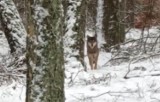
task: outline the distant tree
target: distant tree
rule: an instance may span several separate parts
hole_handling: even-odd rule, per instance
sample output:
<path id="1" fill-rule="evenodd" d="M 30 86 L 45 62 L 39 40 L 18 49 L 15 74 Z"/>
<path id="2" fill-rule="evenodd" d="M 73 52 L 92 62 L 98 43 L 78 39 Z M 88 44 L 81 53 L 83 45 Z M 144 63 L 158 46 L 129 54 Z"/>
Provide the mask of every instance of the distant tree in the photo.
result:
<path id="1" fill-rule="evenodd" d="M 96 28 L 95 29 L 96 25 L 96 21 L 97 9 L 97 2 L 98 4 L 97 0 L 92 1 L 94 0 L 87 0 L 86 3 L 87 3 L 86 6 L 87 6 L 86 9 L 85 14 L 86 12 L 86 26 L 87 30 L 90 30 L 95 32 Z"/>
<path id="2" fill-rule="evenodd" d="M 134 27 L 134 21 L 135 13 L 134 15 L 135 11 L 135 0 L 125 0 L 125 8 L 126 14 L 126 18 L 125 22 L 127 27 Z"/>
<path id="3" fill-rule="evenodd" d="M 68 49 L 68 48 L 72 50 L 65 50 L 65 58 L 72 57 L 76 58 L 77 60 L 81 62 L 80 64 L 85 67 L 84 60 L 84 39 L 85 35 L 86 21 L 86 0 L 79 0 L 75 2 L 71 2 L 70 0 L 67 0 L 63 2 L 67 8 L 65 11 L 64 9 L 66 17 L 65 23 L 66 21 L 65 25 L 66 24 L 65 26 L 67 26 L 65 31 L 64 44 L 65 48 Z M 72 20 L 74 19 L 74 21 L 70 21 Z M 66 61 L 67 63 L 67 58 Z M 69 40 L 71 41 L 68 41 Z"/>
<path id="4" fill-rule="evenodd" d="M 108 48 L 115 45 L 120 43 L 124 41 L 125 36 L 124 27 L 123 21 L 124 17 L 124 11 L 123 13 L 124 7 L 123 9 L 124 5 L 123 5 L 124 0 L 104 0 L 104 14 L 103 25 L 105 37 L 106 43 L 107 43 L 105 47 L 108 52 L 109 50 Z M 118 46 L 115 48 L 119 48 Z"/>
<path id="5" fill-rule="evenodd" d="M 80 61 L 84 67 L 86 67 L 84 61 L 84 41 L 85 35 L 86 21 L 86 9 L 87 5 L 86 4 L 86 0 L 82 0 L 81 3 L 81 4 L 82 5 L 78 6 L 76 14 L 76 19 L 77 17 L 76 22 L 73 29 L 77 34 L 77 36 L 75 36 L 76 40 L 75 46 L 74 47 L 79 51 L 79 55 L 77 56 L 76 56 L 79 61 L 80 59 Z"/>
<path id="6" fill-rule="evenodd" d="M 81 62 L 83 66 L 85 66 L 84 61 L 84 39 L 85 35 L 86 21 L 86 12 L 85 14 L 86 10 L 86 2 L 87 1 L 83 0 L 81 1 L 81 5 L 78 7 L 77 12 L 77 20 L 75 24 L 74 31 L 77 32 L 77 36 L 76 40 L 77 38 L 76 44 L 77 46 L 76 47 L 79 51 L 79 55 L 81 55 L 77 57 Z"/>
<path id="7" fill-rule="evenodd" d="M 63 45 L 63 26 L 64 22 L 63 11 L 62 0 L 28 0 L 26 6 L 27 6 L 28 14 L 28 27 L 27 50 L 27 87 L 26 98 L 26 102 L 64 102 L 65 98 L 64 97 L 64 66 Z"/>
<path id="8" fill-rule="evenodd" d="M 1 0 L 0 3 L 0 17 L 1 23 L 4 33 L 6 37 L 7 38 L 11 53 L 17 53 L 24 52 L 26 48 L 26 32 L 21 19 L 17 10 L 13 1 L 11 0 Z"/>

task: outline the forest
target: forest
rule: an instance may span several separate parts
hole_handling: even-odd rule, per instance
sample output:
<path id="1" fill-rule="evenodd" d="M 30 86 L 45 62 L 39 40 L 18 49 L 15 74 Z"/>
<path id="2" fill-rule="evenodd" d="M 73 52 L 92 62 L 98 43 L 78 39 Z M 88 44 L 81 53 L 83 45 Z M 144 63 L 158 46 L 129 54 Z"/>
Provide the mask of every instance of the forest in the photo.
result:
<path id="1" fill-rule="evenodd" d="M 0 102 L 160 102 L 160 23 L 160 0 L 0 0 Z"/>

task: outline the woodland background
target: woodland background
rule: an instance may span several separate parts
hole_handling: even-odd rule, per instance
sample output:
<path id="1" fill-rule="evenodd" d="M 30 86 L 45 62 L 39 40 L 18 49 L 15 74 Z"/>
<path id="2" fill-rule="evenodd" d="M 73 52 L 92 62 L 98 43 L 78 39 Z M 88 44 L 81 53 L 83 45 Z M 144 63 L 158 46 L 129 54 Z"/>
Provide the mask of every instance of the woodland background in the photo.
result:
<path id="1" fill-rule="evenodd" d="M 9 102 L 13 100 L 16 102 L 66 102 L 128 102 L 159 102 L 160 87 L 160 72 L 159 65 L 160 46 L 159 42 L 160 34 L 159 21 L 160 15 L 160 0 L 33 0 L 0 0 L 0 79 L 0 84 L 1 88 L 6 88 L 11 87 L 11 89 L 7 91 L 0 89 L 1 102 Z M 91 71 L 88 62 L 86 51 L 86 36 L 96 34 L 97 36 L 100 52 L 99 60 L 98 61 L 99 65 L 98 70 Z M 18 86 L 22 86 L 26 89 L 20 99 L 14 98 L 19 95 L 15 93 L 19 89 Z"/>

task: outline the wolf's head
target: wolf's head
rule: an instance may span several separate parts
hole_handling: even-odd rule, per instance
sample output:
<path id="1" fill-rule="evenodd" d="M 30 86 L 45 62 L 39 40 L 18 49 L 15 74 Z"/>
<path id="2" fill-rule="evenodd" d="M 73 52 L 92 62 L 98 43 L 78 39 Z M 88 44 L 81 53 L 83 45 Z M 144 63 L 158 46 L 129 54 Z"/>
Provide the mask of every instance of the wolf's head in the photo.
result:
<path id="1" fill-rule="evenodd" d="M 91 43 L 97 42 L 97 40 L 96 36 L 90 37 L 91 36 L 87 36 L 87 41 Z"/>
<path id="2" fill-rule="evenodd" d="M 87 41 L 88 45 L 90 48 L 94 48 L 97 44 L 97 40 L 96 36 L 90 37 L 91 36 L 87 36 Z"/>

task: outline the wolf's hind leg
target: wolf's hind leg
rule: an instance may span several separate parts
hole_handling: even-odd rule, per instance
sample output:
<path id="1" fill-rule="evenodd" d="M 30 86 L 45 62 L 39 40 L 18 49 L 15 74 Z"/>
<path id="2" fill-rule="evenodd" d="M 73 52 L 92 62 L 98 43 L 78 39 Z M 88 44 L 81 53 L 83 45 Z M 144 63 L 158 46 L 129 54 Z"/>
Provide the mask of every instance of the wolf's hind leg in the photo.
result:
<path id="1" fill-rule="evenodd" d="M 94 54 L 94 69 L 98 69 L 97 68 L 98 57 L 99 53 L 95 53 L 97 54 Z"/>

